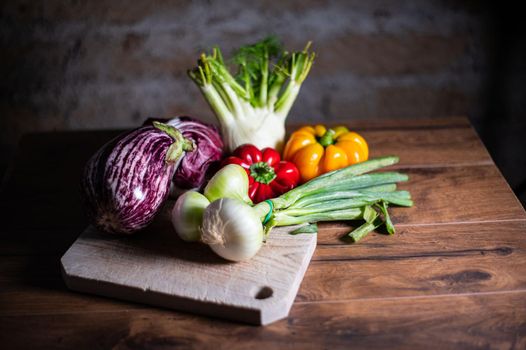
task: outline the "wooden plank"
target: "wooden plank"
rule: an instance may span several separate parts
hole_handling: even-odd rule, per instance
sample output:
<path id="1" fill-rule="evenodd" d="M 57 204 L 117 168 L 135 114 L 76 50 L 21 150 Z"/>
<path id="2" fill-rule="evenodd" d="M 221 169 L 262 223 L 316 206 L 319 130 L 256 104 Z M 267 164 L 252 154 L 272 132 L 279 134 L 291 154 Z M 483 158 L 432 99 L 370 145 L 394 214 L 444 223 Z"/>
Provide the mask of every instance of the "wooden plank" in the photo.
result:
<path id="1" fill-rule="evenodd" d="M 344 300 L 359 300 L 371 298 L 396 298 L 419 297 L 432 295 L 499 292 L 526 289 L 526 221 L 518 222 L 407 227 L 394 236 L 381 236 L 371 237 L 356 245 L 328 244 L 318 246 L 315 255 L 315 261 L 311 262 L 297 297 L 299 302 L 332 302 Z M 80 310 L 75 305 L 86 305 L 81 295 L 66 293 L 60 277 L 59 256 L 22 256 L 18 257 L 4 257 L 0 264 L 0 299 L 10 299 L 7 310 L 25 313 L 37 313 L 48 312 L 51 304 L 63 310 Z M 103 308 L 97 300 L 90 299 L 95 309 Z M 36 290 L 31 297 L 31 288 Z"/>
<path id="2" fill-rule="evenodd" d="M 526 292 L 409 299 L 360 300 L 352 302 L 320 303 L 301 303 L 294 306 L 288 319 L 263 327 L 254 327 L 176 312 L 155 309 L 96 312 L 89 311 L 70 313 L 61 310 L 39 315 L 0 315 L 0 340 L 5 348 L 31 348 L 36 347 L 62 349 L 80 348 L 101 349 L 114 348 L 119 349 L 142 348 L 158 349 L 176 347 L 227 349 L 267 348 L 288 348 L 309 349 L 330 348 L 385 349 L 387 343 L 390 348 L 417 348 L 458 349 L 491 348 L 522 349 L 526 347 Z"/>
<path id="3" fill-rule="evenodd" d="M 493 166 L 473 166 L 465 167 L 425 168 L 397 169 L 410 175 L 410 182 L 401 184 L 400 188 L 409 190 L 413 195 L 415 204 L 414 208 L 392 208 L 393 222 L 402 225 L 433 224 L 444 223 L 526 219 L 525 211 L 498 170 Z M 38 195 L 32 198 L 25 194 L 15 198 L 5 197 L 0 203 L 0 208 L 5 215 L 4 228 L 7 232 L 11 229 L 60 229 L 75 228 L 80 231 L 87 222 L 82 210 L 78 193 L 69 189 L 55 194 Z"/>
<path id="4" fill-rule="evenodd" d="M 414 169 L 400 169 L 410 175 L 410 181 L 400 185 L 401 188 L 409 190 L 414 198 L 415 206 L 411 208 L 391 208 L 392 218 L 398 229 L 405 226 L 441 224 L 449 224 L 463 222 L 517 221 L 526 219 L 526 213 L 495 166 L 475 166 L 473 167 L 457 167 Z M 56 253 L 58 247 L 66 248 L 82 230 L 87 223 L 78 200 L 70 200 L 59 203 L 50 196 L 49 203 L 32 202 L 32 206 L 26 206 L 25 210 L 14 211 L 17 201 L 6 209 L 5 227 L 0 236 L 6 243 L 0 249 L 0 254 L 21 254 L 25 252 L 37 251 L 41 254 L 46 253 Z M 351 227 L 346 223 L 323 223 L 320 227 L 320 243 L 326 242 L 324 232 L 332 232 L 333 240 L 349 231 Z M 47 237 L 55 243 L 45 245 Z M 165 219 L 159 218 L 157 222 Z"/>
<path id="5" fill-rule="evenodd" d="M 62 281 L 58 281 L 54 283 L 41 281 L 31 281 L 32 286 L 18 286 L 15 288 L 6 287 L 0 293 L 0 301 L 2 305 L 0 308 L 0 317 L 3 315 L 18 316 L 23 315 L 41 315 L 57 313 L 112 312 L 155 309 L 157 308 L 148 305 L 99 296 L 72 292 L 66 288 Z"/>
<path id="6" fill-rule="evenodd" d="M 397 155 L 400 159 L 399 167 L 459 166 L 493 165 L 492 159 L 473 129 L 469 128 L 448 128 L 444 129 L 430 129 L 400 130 L 396 131 L 388 130 L 366 130 L 360 133 L 367 140 L 371 152 L 370 158 L 388 155 Z"/>
<path id="7" fill-rule="evenodd" d="M 60 255 L 49 256 L 45 255 L 32 255 L 30 256 L 16 256 L 4 257 L 0 262 L 0 314 L 9 315 L 29 315 L 46 314 L 59 312 L 70 313 L 119 311 L 137 309 L 146 309 L 151 308 L 144 305 L 91 295 L 72 292 L 68 290 L 62 278 L 60 266 Z"/>
<path id="8" fill-rule="evenodd" d="M 61 348 L 136 348 L 155 348 L 194 345 L 235 348 L 258 347 L 286 347 L 311 348 L 332 347 L 385 348 L 385 344 L 395 347 L 480 348 L 526 348 L 526 296 L 524 292 L 524 211 L 517 209 L 516 200 L 496 168 L 481 165 L 490 164 L 465 119 L 459 119 L 458 123 L 416 124 L 373 124 L 352 124 L 367 136 L 375 150 L 385 148 L 407 153 L 405 168 L 424 167 L 429 169 L 409 169 L 413 181 L 404 185 L 418 196 L 415 209 L 395 208 L 392 215 L 400 234 L 391 237 L 374 234 L 354 246 L 342 245 L 338 238 L 348 226 L 341 224 L 322 225 L 315 263 L 311 264 L 313 287 L 304 286 L 287 320 L 260 329 L 171 311 L 147 308 L 137 304 L 67 292 L 60 278 L 57 252 L 76 236 L 75 229 L 84 224 L 80 207 L 76 207 L 72 189 L 77 184 L 71 164 L 83 165 L 75 159 L 76 139 L 71 136 L 64 159 L 59 146 L 44 152 L 50 139 L 42 139 L 39 147 L 29 147 L 24 157 L 60 155 L 50 163 L 44 159 L 33 169 L 27 165 L 15 168 L 16 179 L 3 194 L 0 208 L 10 224 L 0 235 L 3 242 L 0 254 L 55 254 L 51 256 L 11 256 L 0 259 L 0 342 L 10 348 L 46 347 Z M 42 190 L 34 173 L 35 168 L 45 171 Z M 428 138 L 436 140 L 439 151 L 426 148 Z M 386 142 L 391 131 L 408 127 L 393 133 L 404 136 Z M 457 144 L 450 148 L 444 137 Z M 429 163 L 411 161 L 429 158 Z M 52 192 L 65 188 L 55 198 Z M 464 166 L 475 167 L 477 171 L 465 170 Z M 441 223 L 437 227 L 430 219 Z M 27 329 L 46 330 L 32 332 Z"/>
<path id="9" fill-rule="evenodd" d="M 451 167 L 396 169 L 409 175 L 409 182 L 399 184 L 399 188 L 410 191 L 415 205 L 411 208 L 391 207 L 390 212 L 393 223 L 398 227 L 405 226 L 484 222 L 526 220 L 526 212 L 498 170 L 495 166 L 474 166 L 470 167 Z M 324 223 L 324 228 L 343 233 L 350 231 L 350 225 L 340 222 Z"/>
<path id="10" fill-rule="evenodd" d="M 375 298 L 416 297 L 427 295 L 445 295 L 516 290 L 526 290 L 526 255 L 523 248 L 516 250 L 509 248 L 501 250 L 485 250 L 462 252 L 452 252 L 448 254 L 432 253 L 425 257 L 409 257 L 387 256 L 381 257 L 373 256 L 369 258 L 325 261 L 312 261 L 297 297 L 297 301 L 336 301 Z"/>
<path id="11" fill-rule="evenodd" d="M 324 244 L 319 245 L 298 296 L 298 300 L 313 301 L 341 300 L 391 297 L 409 297 L 429 295 L 488 292 L 526 289 L 526 221 L 515 222 L 404 227 L 395 236 L 373 235 L 354 245 L 342 244 L 335 234 L 320 232 L 319 237 Z"/>
<path id="12" fill-rule="evenodd" d="M 83 165 L 95 150 L 121 131 L 94 131 L 92 132 L 62 132 L 35 134 L 29 135 L 23 139 L 15 163 L 14 170 L 4 186 L 0 203 L 0 210 L 4 215 L 4 230 L 55 228 L 59 229 L 72 228 L 82 229 L 87 223 L 80 204 L 78 185 Z M 489 164 L 491 160 L 472 129 L 468 126 L 448 127 L 444 129 L 417 129 L 408 131 L 398 130 L 394 131 L 382 130 L 366 131 L 365 136 L 370 140 L 372 155 L 398 154 L 403 162 L 398 167 L 433 166 L 444 165 L 457 166 Z M 402 124 L 407 126 L 414 122 L 410 121 Z M 430 127 L 443 125 L 430 123 Z"/>
<path id="13" fill-rule="evenodd" d="M 416 169 L 409 169 L 405 172 L 410 176 L 409 182 L 401 184 L 400 188 L 410 190 L 415 204 L 412 208 L 393 208 L 393 220 L 394 224 L 413 225 L 464 222 L 492 221 L 526 219 L 526 212 L 498 170 L 495 166 L 479 166 L 477 167 L 459 167 Z"/>
<path id="14" fill-rule="evenodd" d="M 451 124 L 444 124 L 439 121 L 435 124 L 420 124 L 414 121 L 408 124 L 402 122 L 399 126 L 393 121 L 386 123 L 363 123 L 352 129 L 358 131 L 367 141 L 371 152 L 369 157 L 375 157 L 394 154 L 400 157 L 400 167 L 457 166 L 486 165 L 494 164 L 489 154 L 474 130 L 461 119 L 457 121 L 453 119 Z M 297 125 L 288 129 L 293 130 L 301 125 Z"/>
<path id="15" fill-rule="evenodd" d="M 401 256 L 424 255 L 430 252 L 449 252 L 483 248 L 488 249 L 505 249 L 522 243 L 526 238 L 526 219 L 517 221 L 431 225 L 398 226 L 395 234 L 391 236 L 384 233 L 373 232 L 358 243 L 352 245 L 345 239 L 345 235 L 351 230 L 351 226 L 345 225 L 330 227 L 325 223 L 321 224 L 318 234 L 318 246 L 313 259 L 320 260 L 326 260 L 332 257 L 337 259 L 369 257 L 371 254 Z"/>
<path id="16" fill-rule="evenodd" d="M 468 118 L 461 116 L 451 116 L 453 117 L 437 118 L 420 118 L 416 119 L 410 118 L 392 119 L 383 119 L 379 118 L 369 119 L 358 118 L 350 120 L 348 118 L 344 119 L 333 119 L 325 122 L 325 125 L 333 126 L 340 125 L 345 125 L 354 130 L 397 130 L 420 129 L 460 128 L 472 128 Z M 300 123 L 293 121 L 287 124 L 287 132 L 304 125 L 313 125 L 313 123 L 306 122 Z"/>
<path id="17" fill-rule="evenodd" d="M 32 134 L 27 136 L 21 141 L 14 164 L 12 173 L 8 178 L 3 189 L 4 195 L 11 195 L 15 197 L 27 195 L 28 199 L 33 198 L 37 194 L 51 194 L 66 188 L 70 193 L 72 188 L 77 188 L 82 168 L 91 155 L 104 143 L 116 135 L 121 131 L 92 131 L 92 132 L 50 133 Z M 435 129 L 398 130 L 394 131 L 384 130 L 363 131 L 363 134 L 370 144 L 372 156 L 391 154 L 398 154 L 401 159 L 401 166 L 420 165 L 490 164 L 491 160 L 488 154 L 472 129 L 468 127 L 447 129 Z"/>

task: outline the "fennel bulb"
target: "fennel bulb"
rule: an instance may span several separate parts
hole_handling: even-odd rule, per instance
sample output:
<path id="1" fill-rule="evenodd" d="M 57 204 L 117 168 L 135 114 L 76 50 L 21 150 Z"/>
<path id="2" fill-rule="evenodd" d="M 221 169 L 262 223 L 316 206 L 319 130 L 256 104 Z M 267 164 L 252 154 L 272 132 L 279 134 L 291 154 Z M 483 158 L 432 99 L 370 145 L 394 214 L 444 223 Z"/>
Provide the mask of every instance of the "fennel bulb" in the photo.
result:
<path id="1" fill-rule="evenodd" d="M 271 147 L 281 151 L 285 135 L 285 120 L 314 61 L 315 53 L 309 53 L 310 41 L 302 51 L 290 53 L 282 50 L 278 40 L 272 36 L 259 42 L 239 48 L 230 62 L 225 63 L 220 50 L 216 46 L 210 55 L 202 54 L 196 67 L 188 72 L 189 76 L 198 86 L 221 124 L 221 130 L 227 150 L 231 152 L 240 145 L 248 143 L 253 144 L 260 148 Z M 237 72 L 233 76 L 229 71 L 228 66 L 231 62 L 237 66 Z"/>

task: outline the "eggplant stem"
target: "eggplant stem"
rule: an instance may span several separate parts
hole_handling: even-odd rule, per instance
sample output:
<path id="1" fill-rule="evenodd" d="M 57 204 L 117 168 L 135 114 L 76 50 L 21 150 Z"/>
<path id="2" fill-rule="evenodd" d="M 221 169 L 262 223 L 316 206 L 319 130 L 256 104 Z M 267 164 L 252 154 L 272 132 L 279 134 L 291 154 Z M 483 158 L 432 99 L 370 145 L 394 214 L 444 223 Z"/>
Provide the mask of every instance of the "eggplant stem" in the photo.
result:
<path id="1" fill-rule="evenodd" d="M 170 164 L 178 163 L 177 162 L 184 154 L 184 152 L 189 152 L 193 151 L 196 147 L 193 141 L 184 137 L 180 131 L 176 128 L 174 126 L 155 121 L 153 123 L 154 127 L 164 132 L 171 137 L 174 141 L 167 151 L 166 158 L 166 162 Z"/>

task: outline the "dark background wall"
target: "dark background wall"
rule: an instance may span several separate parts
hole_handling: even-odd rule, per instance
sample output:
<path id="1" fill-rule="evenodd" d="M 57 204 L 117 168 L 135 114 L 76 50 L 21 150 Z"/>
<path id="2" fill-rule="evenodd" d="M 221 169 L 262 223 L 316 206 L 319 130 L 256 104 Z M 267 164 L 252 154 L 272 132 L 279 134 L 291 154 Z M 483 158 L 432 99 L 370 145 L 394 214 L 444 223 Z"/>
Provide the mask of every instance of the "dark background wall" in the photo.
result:
<path id="1" fill-rule="evenodd" d="M 226 52 L 237 46 L 255 41 L 269 34 L 277 34 L 289 48 L 300 49 L 310 39 L 319 55 L 288 120 L 311 122 L 345 118 L 428 118 L 464 115 L 470 118 L 500 168 L 518 195 L 526 202 L 525 102 L 526 54 L 524 28 L 518 9 L 502 4 L 492 4 L 481 1 L 327 1 L 305 0 L 283 1 L 165 1 L 161 0 L 111 1 L 23 1 L 7 0 L 1 5 L 0 32 L 1 51 L 0 62 L 0 169 L 5 169 L 21 134 L 34 131 L 133 127 L 147 117 L 190 114 L 212 122 L 213 116 L 196 88 L 185 74 L 201 51 L 217 44 Z"/>

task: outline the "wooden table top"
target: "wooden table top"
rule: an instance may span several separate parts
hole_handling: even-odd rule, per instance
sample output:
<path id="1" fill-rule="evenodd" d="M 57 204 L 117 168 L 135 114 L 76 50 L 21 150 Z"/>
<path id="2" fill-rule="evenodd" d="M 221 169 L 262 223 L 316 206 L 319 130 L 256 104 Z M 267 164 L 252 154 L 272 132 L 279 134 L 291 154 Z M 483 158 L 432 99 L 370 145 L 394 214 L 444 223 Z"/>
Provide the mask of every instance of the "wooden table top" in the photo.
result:
<path id="1" fill-rule="evenodd" d="M 526 214 L 465 117 L 433 120 L 377 121 L 358 121 L 352 124 L 369 141 L 373 156 L 396 154 L 402 160 L 396 167 L 410 175 L 410 181 L 399 187 L 411 191 L 416 205 L 412 208 L 392 208 L 392 218 L 398 231 L 396 235 L 371 234 L 358 244 L 350 245 L 339 240 L 350 228 L 344 223 L 320 224 L 317 247 L 288 318 L 265 327 L 252 326 L 68 291 L 61 278 L 59 259 L 87 225 L 78 197 L 78 182 L 83 164 L 94 151 L 114 135 L 115 131 L 59 132 L 28 135 L 22 139 L 13 165 L 4 179 L 0 200 L 2 217 L 0 275 L 0 343 L 3 348 L 124 348 L 220 347 L 229 348 L 382 348 L 386 347 L 459 348 L 526 348 Z"/>

